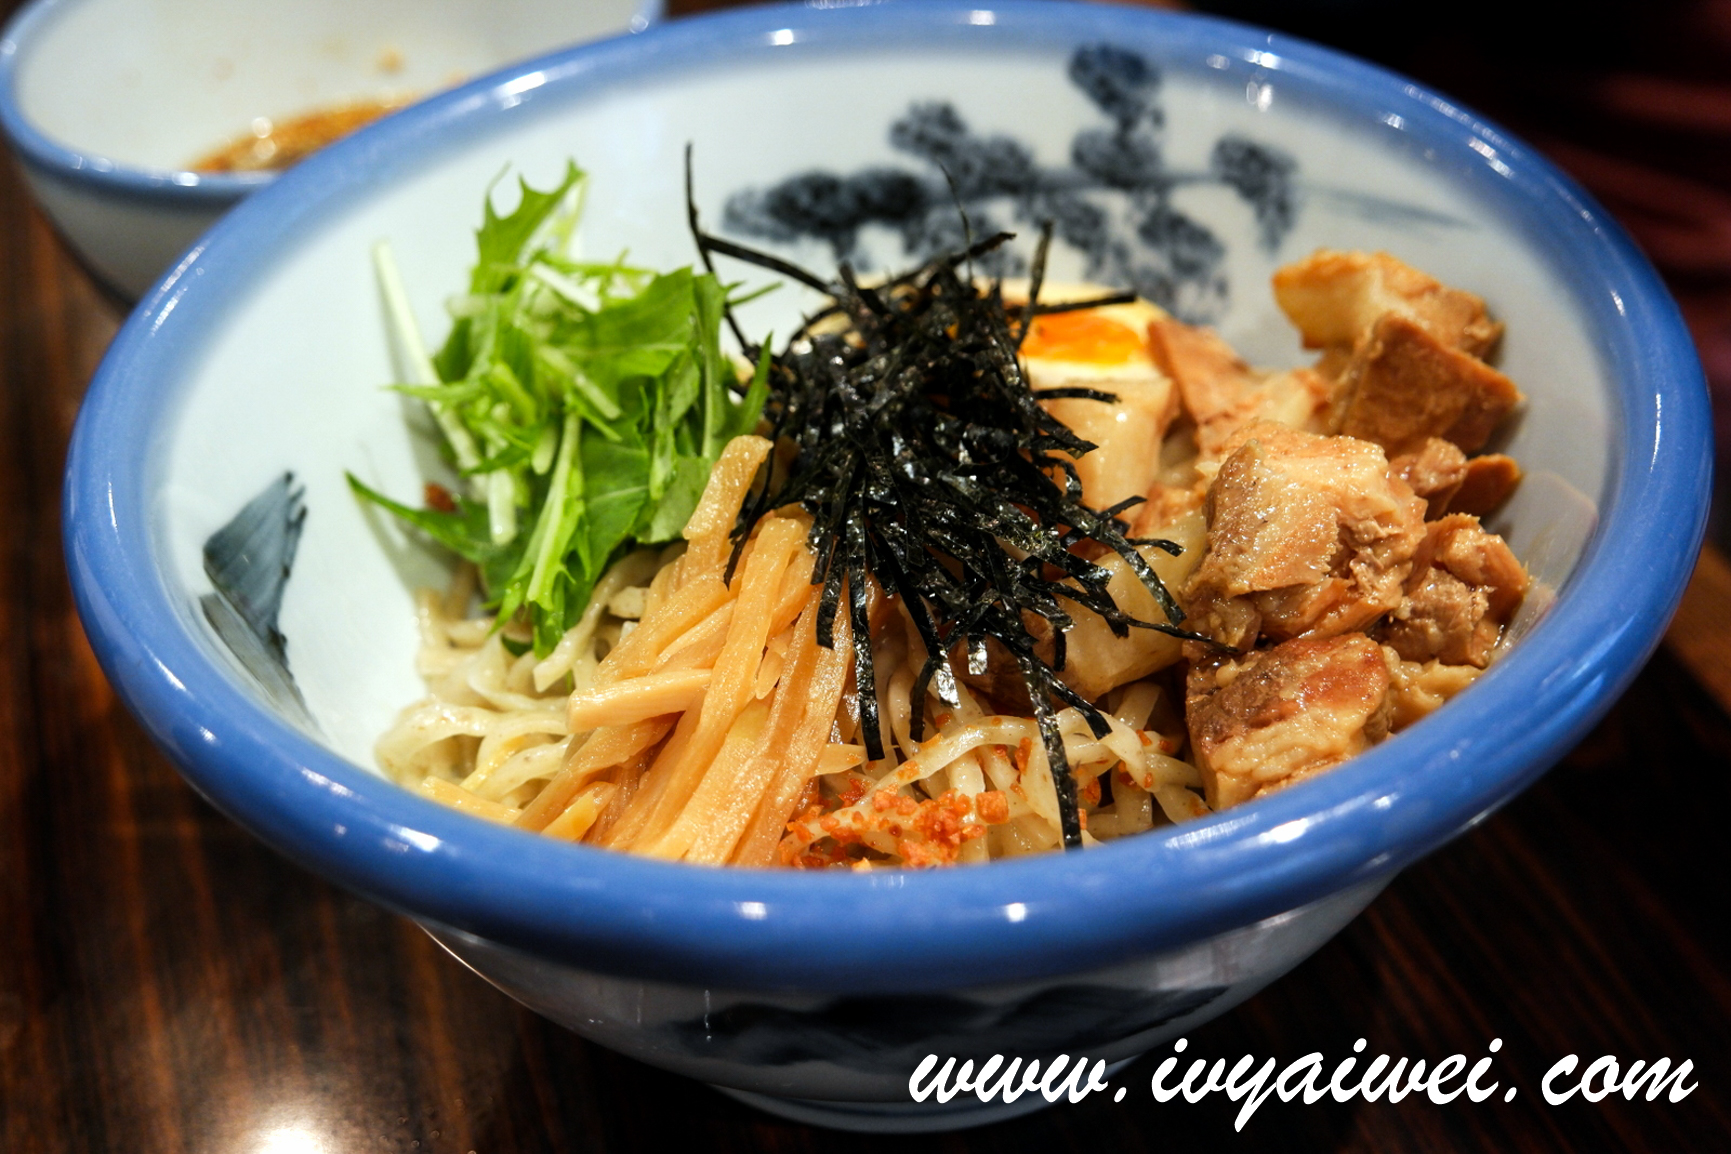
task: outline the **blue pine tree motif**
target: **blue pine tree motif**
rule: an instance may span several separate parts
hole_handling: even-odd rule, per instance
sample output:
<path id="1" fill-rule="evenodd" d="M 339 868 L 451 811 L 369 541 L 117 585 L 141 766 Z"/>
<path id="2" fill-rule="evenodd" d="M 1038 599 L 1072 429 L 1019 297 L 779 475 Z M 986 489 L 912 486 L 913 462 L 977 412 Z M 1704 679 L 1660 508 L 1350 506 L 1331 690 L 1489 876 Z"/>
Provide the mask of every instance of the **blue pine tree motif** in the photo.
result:
<path id="1" fill-rule="evenodd" d="M 728 199 L 723 220 L 728 231 L 774 241 L 817 239 L 830 245 L 836 259 L 861 264 L 860 231 L 875 224 L 898 233 L 906 256 L 915 262 L 963 246 L 966 230 L 977 238 L 1009 226 L 1037 227 L 1050 219 L 1057 237 L 1083 255 L 1088 280 L 1128 287 L 1186 320 L 1200 324 L 1218 319 L 1228 300 L 1224 244 L 1209 228 L 1173 207 L 1174 190 L 1206 182 L 1230 188 L 1253 209 L 1261 246 L 1273 252 L 1295 224 L 1297 162 L 1276 148 L 1230 133 L 1215 142 L 1205 172 L 1181 172 L 1166 163 L 1159 69 L 1135 52 L 1105 44 L 1080 47 L 1070 59 L 1066 75 L 1104 115 L 1105 124 L 1079 131 L 1071 141 L 1067 166 L 1041 166 L 1027 146 L 1008 136 L 977 135 L 949 101 L 916 102 L 889 129 L 892 146 L 925 165 L 924 172 L 881 166 L 844 175 L 816 170 L 792 176 L 768 188 L 742 190 Z M 1000 249 L 981 263 L 989 276 L 1024 273 L 1025 256 Z"/>

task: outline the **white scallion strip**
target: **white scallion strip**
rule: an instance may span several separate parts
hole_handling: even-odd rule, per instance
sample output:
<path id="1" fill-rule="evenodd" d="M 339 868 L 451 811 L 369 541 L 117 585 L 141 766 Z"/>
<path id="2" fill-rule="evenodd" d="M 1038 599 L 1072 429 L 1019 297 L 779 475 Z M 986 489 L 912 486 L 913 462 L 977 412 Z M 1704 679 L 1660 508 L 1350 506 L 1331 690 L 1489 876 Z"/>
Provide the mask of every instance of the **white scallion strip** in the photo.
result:
<path id="1" fill-rule="evenodd" d="M 435 386 L 441 383 L 421 335 L 389 243 L 381 240 L 373 248 L 376 273 L 386 304 L 387 321 L 414 384 L 424 386 Z M 444 405 L 431 404 L 430 408 L 450 443 L 458 464 L 463 470 L 471 470 L 479 463 L 480 458 L 472 437 L 458 419 Z"/>
<path id="2" fill-rule="evenodd" d="M 512 477 L 503 469 L 483 475 L 479 480 L 484 486 L 489 517 L 489 530 L 494 545 L 505 545 L 515 538 L 517 531 L 516 504 L 516 488 Z"/>

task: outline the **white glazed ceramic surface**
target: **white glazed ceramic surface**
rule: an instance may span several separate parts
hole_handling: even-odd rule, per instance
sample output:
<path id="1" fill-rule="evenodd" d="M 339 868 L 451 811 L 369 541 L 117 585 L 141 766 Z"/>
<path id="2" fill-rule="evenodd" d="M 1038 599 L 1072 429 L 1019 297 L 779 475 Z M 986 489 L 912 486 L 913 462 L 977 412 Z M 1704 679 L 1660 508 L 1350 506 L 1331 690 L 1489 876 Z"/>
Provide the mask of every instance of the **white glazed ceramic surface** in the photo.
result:
<path id="1" fill-rule="evenodd" d="M 255 118 L 283 119 L 338 104 L 374 99 L 413 100 L 519 60 L 584 41 L 644 27 L 661 9 L 660 0 L 195 0 L 58 0 L 41 11 L 21 46 L 12 97 L 20 114 L 50 141 L 80 156 L 80 167 L 64 170 L 26 165 L 29 186 L 53 219 L 96 271 L 128 296 L 139 296 L 184 248 L 264 174 L 229 182 L 228 195 L 213 197 L 185 170 L 200 157 L 248 132 Z M 147 195 L 90 176 L 113 172 L 173 175 Z"/>
<path id="2" fill-rule="evenodd" d="M 136 196 L 74 176 L 70 177 L 27 163 L 21 166 L 25 181 L 34 198 L 89 271 L 109 290 L 128 302 L 142 296 L 152 283 L 245 193 L 238 191 L 232 199 L 189 198 L 183 202 L 167 198 Z"/>
<path id="3" fill-rule="evenodd" d="M 1069 975 L 1058 981 L 969 989 L 915 998 L 826 996 L 700 989 L 611 977 L 525 955 L 459 932 L 427 927 L 436 941 L 508 995 L 579 1034 L 647 1063 L 725 1087 L 832 1107 L 828 1122 L 846 1121 L 843 1103 L 897 1103 L 909 1107 L 908 1076 L 928 1053 L 983 1060 L 993 1054 L 1030 1057 L 1061 1052 L 1111 1064 L 1133 1058 L 1238 1005 L 1310 955 L 1358 914 L 1384 887 L 1380 879 L 1238 930 L 1133 963 Z M 931 1099 L 905 1113 L 938 1129 L 949 1110 Z"/>

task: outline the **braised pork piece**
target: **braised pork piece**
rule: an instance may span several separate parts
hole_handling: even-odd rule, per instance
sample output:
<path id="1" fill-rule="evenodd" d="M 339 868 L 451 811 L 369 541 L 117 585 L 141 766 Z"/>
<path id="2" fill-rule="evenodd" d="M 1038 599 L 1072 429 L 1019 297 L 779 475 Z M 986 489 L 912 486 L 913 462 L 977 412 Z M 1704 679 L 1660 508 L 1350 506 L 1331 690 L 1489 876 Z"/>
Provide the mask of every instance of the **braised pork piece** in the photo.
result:
<path id="1" fill-rule="evenodd" d="M 1175 384 L 1181 404 L 1176 440 L 1136 516 L 1137 537 L 1204 538 L 1176 576 L 1189 627 L 1220 644 L 1183 643 L 1185 725 L 1211 808 L 1232 806 L 1326 770 L 1420 719 L 1465 687 L 1489 664 L 1527 590 L 1529 576 L 1503 540 L 1480 524 L 1520 483 L 1520 467 L 1506 455 L 1476 454 L 1523 399 L 1513 382 L 1486 362 L 1502 334 L 1478 297 L 1446 286 L 1384 253 L 1320 251 L 1274 275 L 1275 299 L 1319 357 L 1313 366 L 1271 372 L 1251 368 L 1216 333 L 1162 316 L 1148 326 L 1149 355 Z M 1138 632 L 1117 638 L 1084 611 L 1069 638 L 1069 682 L 1090 697 L 1159 668 L 1173 640 Z M 1097 439 L 1111 420 L 1097 416 L 1089 430 Z"/>

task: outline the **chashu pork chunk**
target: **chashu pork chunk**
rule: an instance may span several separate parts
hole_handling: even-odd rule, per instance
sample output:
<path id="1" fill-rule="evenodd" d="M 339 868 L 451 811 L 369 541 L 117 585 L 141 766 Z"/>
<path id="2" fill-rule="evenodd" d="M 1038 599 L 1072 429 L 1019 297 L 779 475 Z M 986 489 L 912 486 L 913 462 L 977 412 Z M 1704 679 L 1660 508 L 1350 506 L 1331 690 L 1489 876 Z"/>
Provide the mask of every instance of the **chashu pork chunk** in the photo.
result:
<path id="1" fill-rule="evenodd" d="M 1188 325 L 1166 316 L 1149 327 L 1149 341 L 1156 361 L 1176 383 L 1185 411 L 1196 423 L 1197 448 L 1204 459 L 1218 461 L 1226 445 L 1247 426 L 1266 420 L 1308 431 L 1325 432 L 1336 387 L 1315 370 L 1302 368 L 1268 373 L 1251 368 L 1210 328 Z"/>
<path id="2" fill-rule="evenodd" d="M 1378 443 L 1393 455 L 1419 450 L 1428 438 L 1443 438 L 1469 453 L 1480 449 L 1499 425 L 1524 398 L 1509 378 L 1476 358 L 1444 343 L 1411 319 L 1392 313 L 1380 319 L 1346 362 L 1340 377 L 1344 403 L 1339 432 Z"/>
<path id="3" fill-rule="evenodd" d="M 1359 632 L 1337 637 L 1296 639 L 1237 659 L 1207 656 L 1193 663 L 1186 686 L 1188 728 L 1195 757 L 1202 772 L 1208 804 L 1216 810 L 1235 805 L 1334 766 L 1380 742 L 1389 732 L 1393 709 L 1391 671 L 1380 646 Z"/>
<path id="4" fill-rule="evenodd" d="M 1219 469 L 1207 496 L 1207 553 L 1184 593 L 1193 628 L 1235 648 L 1248 649 L 1260 636 L 1279 641 L 1302 636 L 1324 637 L 1366 628 L 1401 603 L 1415 553 L 1425 537 L 1425 504 L 1393 471 L 1379 446 L 1350 438 L 1317 436 L 1265 422 L 1241 431 L 1239 444 Z"/>
<path id="5" fill-rule="evenodd" d="M 1524 599 L 1530 577 L 1502 538 L 1483 529 L 1476 517 L 1465 514 L 1451 514 L 1431 524 L 1415 561 L 1405 596 L 1378 631 L 1381 638 L 1406 661 L 1426 662 L 1434 659 L 1450 665 L 1486 666 L 1505 628 Z"/>
<path id="6" fill-rule="evenodd" d="M 1345 252 L 1325 249 L 1276 271 L 1272 281 L 1277 304 L 1300 330 L 1306 347 L 1338 351 L 1360 345 L 1380 319 L 1391 314 L 1408 320 L 1446 346 L 1480 359 L 1492 352 L 1503 327 L 1489 318 L 1481 297 L 1449 287 L 1387 253 Z"/>

